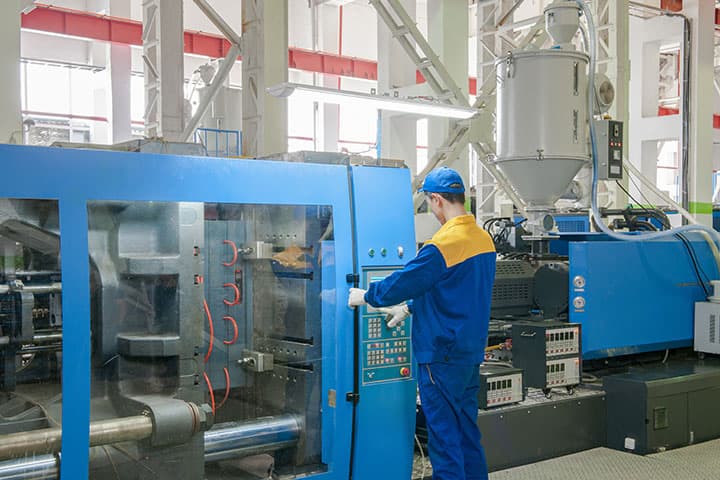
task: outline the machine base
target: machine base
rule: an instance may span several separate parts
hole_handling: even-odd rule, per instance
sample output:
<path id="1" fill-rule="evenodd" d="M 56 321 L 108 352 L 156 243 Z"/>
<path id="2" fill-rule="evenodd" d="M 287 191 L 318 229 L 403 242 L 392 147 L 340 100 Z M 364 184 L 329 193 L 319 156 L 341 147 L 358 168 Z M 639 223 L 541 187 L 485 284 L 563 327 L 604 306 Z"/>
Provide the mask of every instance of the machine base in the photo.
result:
<path id="1" fill-rule="evenodd" d="M 714 358 L 703 361 L 684 361 L 641 368 L 637 366 L 626 373 L 604 377 L 603 384 L 607 393 L 608 421 L 608 447 L 641 454 L 655 453 L 720 437 L 720 419 L 717 415 L 717 406 L 720 401 L 720 362 Z"/>
<path id="2" fill-rule="evenodd" d="M 598 389 L 578 388 L 573 395 L 569 395 L 562 389 L 553 390 L 553 396 L 548 400 L 540 390 L 531 390 L 525 401 L 519 404 L 488 410 L 480 410 L 478 414 L 478 424 L 480 428 L 490 471 L 496 471 L 527 464 L 603 446 L 606 442 L 606 410 L 605 393 Z M 427 433 L 421 407 L 418 405 L 417 432 L 421 443 L 427 444 Z"/>

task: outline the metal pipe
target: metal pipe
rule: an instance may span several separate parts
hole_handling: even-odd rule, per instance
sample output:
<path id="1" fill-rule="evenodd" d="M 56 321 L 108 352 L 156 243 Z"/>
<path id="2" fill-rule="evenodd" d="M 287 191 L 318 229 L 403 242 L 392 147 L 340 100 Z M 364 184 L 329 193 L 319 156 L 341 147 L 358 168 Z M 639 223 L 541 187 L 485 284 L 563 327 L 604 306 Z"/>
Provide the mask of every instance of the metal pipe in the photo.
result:
<path id="1" fill-rule="evenodd" d="M 205 114 L 211 103 L 216 96 L 220 88 L 229 75 L 240 53 L 240 48 L 236 45 L 232 45 L 228 53 L 210 85 L 205 95 L 198 106 L 196 112 L 186 127 L 182 134 L 183 141 L 188 142 L 193 135 L 202 118 Z"/>
<path id="2" fill-rule="evenodd" d="M 194 0 L 194 3 L 230 42 L 239 48 L 241 48 L 242 43 L 241 38 L 235 31 L 213 8 L 206 0 Z"/>
<path id="3" fill-rule="evenodd" d="M 153 426 L 152 419 L 143 415 L 92 422 L 91 421 L 89 438 L 91 447 L 113 443 L 142 440 L 151 436 L 153 432 Z M 0 446 L 0 459 L 7 459 L 36 454 L 59 453 L 61 448 L 62 428 L 56 427 L 13 434 L 3 436 Z"/>
<path id="4" fill-rule="evenodd" d="M 35 294 L 41 294 L 62 293 L 62 282 L 53 282 L 55 283 L 44 285 L 26 285 L 21 288 L 13 289 L 7 285 L 0 285 L 0 294 L 5 294 L 11 291 L 20 291 Z"/>
<path id="5" fill-rule="evenodd" d="M 62 342 L 63 337 L 61 332 L 57 332 L 53 333 L 37 333 L 33 335 L 33 343 L 47 343 Z"/>
<path id="6" fill-rule="evenodd" d="M 205 461 L 209 462 L 241 457 L 290 447 L 296 444 L 300 436 L 301 428 L 299 421 L 294 415 L 285 415 L 276 417 L 266 417 L 244 422 L 234 422 L 221 424 L 206 432 L 205 433 Z"/>
<path id="7" fill-rule="evenodd" d="M 509 10 L 501 19 L 497 24 L 496 27 L 500 27 L 501 26 L 506 22 L 509 17 L 513 15 L 518 8 L 523 4 L 525 0 L 517 0 L 516 2 Z"/>
<path id="8" fill-rule="evenodd" d="M 23 355 L 32 353 L 49 352 L 56 352 L 62 350 L 62 344 L 58 343 L 59 344 L 35 345 L 26 345 L 22 347 L 16 351 L 16 355 Z"/>
<path id="9" fill-rule="evenodd" d="M 62 293 L 62 282 L 53 282 L 52 284 L 44 285 L 25 285 L 21 291 L 36 294 L 41 294 Z"/>
<path id="10" fill-rule="evenodd" d="M 300 420 L 293 414 L 274 417 L 266 417 L 243 422 L 233 422 L 216 425 L 213 429 L 204 433 L 205 445 L 205 462 L 212 462 L 270 452 L 294 446 L 298 442 L 301 430 Z M 59 475 L 59 461 L 55 455 L 43 455 L 31 458 L 20 458 L 0 463 L 0 480 L 56 480 Z M 93 424 L 106 423 L 101 432 L 96 431 L 95 440 L 106 444 L 132 440 L 123 437 L 113 425 L 113 422 L 124 423 L 131 418 L 133 423 L 139 417 L 130 417 L 123 419 L 91 423 L 91 446 L 101 445 L 101 443 L 93 443 Z M 2 437 L 4 442 L 11 435 Z M 149 420 L 149 418 L 140 416 L 140 418 Z M 139 426 L 145 422 L 138 421 Z M 22 452 L 22 456 L 30 452 Z"/>
<path id="11" fill-rule="evenodd" d="M 90 425 L 90 447 L 130 441 L 136 441 L 148 438 L 153 434 L 153 422 L 150 417 L 143 415 L 121 418 L 103 421 L 93 422 Z"/>
<path id="12" fill-rule="evenodd" d="M 689 154 L 690 132 L 689 120 L 690 112 L 690 96 L 691 94 L 690 87 L 692 41 L 692 27 L 689 18 L 681 14 L 676 14 L 666 13 L 667 16 L 682 18 L 684 30 L 683 67 L 683 89 L 682 113 L 682 146 L 681 169 L 681 203 L 683 208 L 688 210 L 690 206 L 689 195 L 689 177 L 690 161 Z M 683 224 L 688 224 L 684 220 Z"/>
<path id="13" fill-rule="evenodd" d="M 17 459 L 0 463 L 0 479 L 5 480 L 53 480 L 59 477 L 59 465 L 58 458 L 54 455 L 43 455 L 38 457 Z"/>

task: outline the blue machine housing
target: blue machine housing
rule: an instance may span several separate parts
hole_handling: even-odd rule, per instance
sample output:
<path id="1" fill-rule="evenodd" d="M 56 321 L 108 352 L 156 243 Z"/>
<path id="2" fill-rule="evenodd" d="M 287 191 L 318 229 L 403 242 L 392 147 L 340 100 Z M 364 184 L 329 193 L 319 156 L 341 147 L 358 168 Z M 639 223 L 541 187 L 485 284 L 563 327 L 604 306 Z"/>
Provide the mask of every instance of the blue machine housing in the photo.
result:
<path id="1" fill-rule="evenodd" d="M 62 451 L 61 478 L 80 479 L 88 477 L 90 402 L 90 280 L 88 242 L 88 202 L 98 200 L 121 201 L 192 202 L 283 205 L 327 205 L 333 208 L 335 264 L 324 271 L 324 292 L 333 292 L 322 301 L 323 360 L 322 379 L 322 460 L 328 471 L 312 476 L 318 479 L 348 479 L 353 433 L 355 438 L 354 479 L 368 480 L 382 472 L 382 478 L 411 478 L 416 386 L 412 376 L 392 375 L 382 382 L 359 385 L 359 402 L 356 407 L 345 396 L 353 391 L 354 375 L 363 375 L 353 368 L 355 351 L 362 351 L 362 338 L 354 343 L 352 310 L 347 307 L 348 274 L 361 274 L 364 267 L 399 268 L 414 255 L 415 247 L 409 174 L 408 169 L 209 158 L 1 145 L 4 178 L 0 198 L 59 199 L 64 317 L 62 377 L 63 381 Z M 358 415 L 353 426 L 353 407 Z"/>
<path id="2" fill-rule="evenodd" d="M 590 232 L 590 222 L 587 214 L 560 214 L 554 216 L 554 217 L 558 231 L 564 233 L 571 233 Z"/>
<path id="3" fill-rule="evenodd" d="M 561 240 L 553 242 L 552 250 L 569 255 L 569 321 L 582 324 L 582 350 L 584 359 L 594 359 L 691 346 L 693 342 L 694 303 L 705 299 L 705 294 L 696 274 L 687 250 L 680 240 L 641 241 L 637 242 L 613 240 L 603 234 L 588 233 L 582 234 L 561 235 Z M 691 244 L 697 257 L 701 273 L 706 281 L 717 277 L 718 271 L 708 245 L 698 237 L 690 235 Z"/>

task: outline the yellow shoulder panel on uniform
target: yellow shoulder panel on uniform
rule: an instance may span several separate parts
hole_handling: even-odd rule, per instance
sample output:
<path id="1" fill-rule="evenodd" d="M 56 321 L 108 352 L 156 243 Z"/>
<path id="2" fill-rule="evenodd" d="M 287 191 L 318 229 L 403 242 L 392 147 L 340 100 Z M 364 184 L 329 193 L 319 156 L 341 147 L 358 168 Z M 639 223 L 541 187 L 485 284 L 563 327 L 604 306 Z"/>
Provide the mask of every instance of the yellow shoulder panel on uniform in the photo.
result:
<path id="1" fill-rule="evenodd" d="M 445 223 L 427 244 L 435 245 L 443 256 L 448 268 L 459 264 L 472 257 L 485 253 L 495 252 L 495 246 L 489 234 L 482 229 L 475 223 L 475 218 L 471 215 L 456 217 Z"/>

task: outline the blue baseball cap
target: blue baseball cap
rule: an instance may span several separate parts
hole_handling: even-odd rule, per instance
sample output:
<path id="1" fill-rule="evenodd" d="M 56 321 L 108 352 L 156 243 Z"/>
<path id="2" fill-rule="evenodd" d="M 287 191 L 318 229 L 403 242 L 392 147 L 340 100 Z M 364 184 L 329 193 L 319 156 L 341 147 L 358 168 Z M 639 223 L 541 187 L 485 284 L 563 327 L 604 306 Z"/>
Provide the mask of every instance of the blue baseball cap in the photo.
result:
<path id="1" fill-rule="evenodd" d="M 463 180 L 458 172 L 448 167 L 441 167 L 430 172 L 426 177 L 421 188 L 419 190 L 420 192 L 431 193 L 445 193 L 460 194 L 465 192 Z"/>

